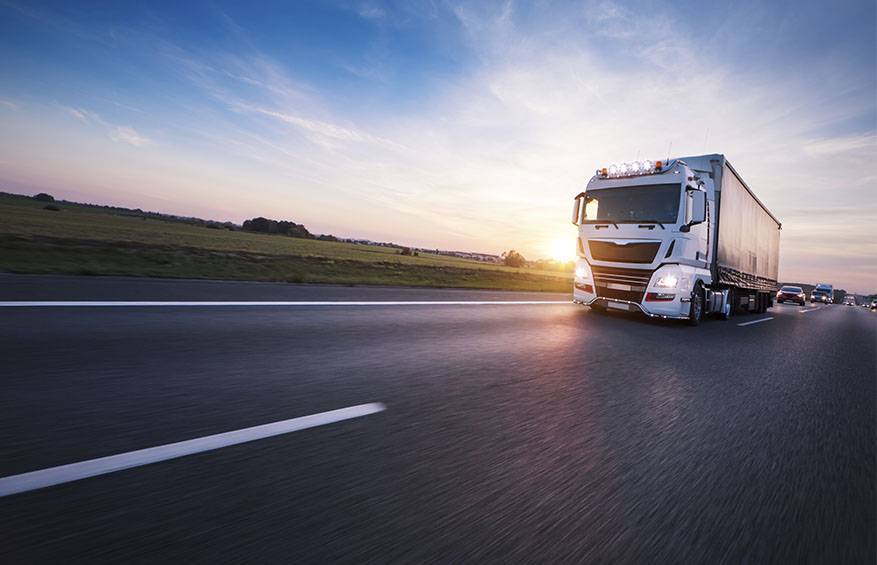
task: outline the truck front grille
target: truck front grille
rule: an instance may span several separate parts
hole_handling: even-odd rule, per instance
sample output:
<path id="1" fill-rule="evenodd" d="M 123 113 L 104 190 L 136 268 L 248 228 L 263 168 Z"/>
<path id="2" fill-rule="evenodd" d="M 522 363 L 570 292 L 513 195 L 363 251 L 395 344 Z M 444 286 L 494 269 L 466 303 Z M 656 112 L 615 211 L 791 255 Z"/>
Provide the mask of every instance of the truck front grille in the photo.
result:
<path id="1" fill-rule="evenodd" d="M 627 269 L 614 267 L 592 266 L 597 297 L 609 298 L 641 303 L 652 274 L 650 270 Z"/>
<path id="2" fill-rule="evenodd" d="M 589 248 L 593 259 L 603 261 L 610 261 L 626 263 L 651 263 L 653 262 L 660 247 L 660 242 L 632 242 L 622 245 L 616 243 L 611 241 L 589 240 Z"/>

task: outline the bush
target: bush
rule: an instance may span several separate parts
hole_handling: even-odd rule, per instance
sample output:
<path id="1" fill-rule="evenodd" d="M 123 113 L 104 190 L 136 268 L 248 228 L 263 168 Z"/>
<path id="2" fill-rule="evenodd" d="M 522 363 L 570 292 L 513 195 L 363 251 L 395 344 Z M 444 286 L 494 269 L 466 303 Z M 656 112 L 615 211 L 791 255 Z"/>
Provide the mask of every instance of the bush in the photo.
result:
<path id="1" fill-rule="evenodd" d="M 415 254 L 411 248 L 407 247 L 403 247 L 400 251 L 401 256 L 402 255 L 408 256 L 412 256 Z"/>
<path id="2" fill-rule="evenodd" d="M 45 193 L 40 193 L 33 196 L 33 200 L 34 199 L 38 201 L 49 202 L 54 202 L 55 200 L 53 196 L 49 194 Z"/>
<path id="3" fill-rule="evenodd" d="M 53 204 L 51 204 L 44 206 L 43 209 L 51 211 L 60 211 L 60 208 L 57 206 Z"/>
<path id="4" fill-rule="evenodd" d="M 512 267 L 524 267 L 526 264 L 526 260 L 523 255 L 513 249 L 502 254 L 502 257 L 504 265 Z"/>

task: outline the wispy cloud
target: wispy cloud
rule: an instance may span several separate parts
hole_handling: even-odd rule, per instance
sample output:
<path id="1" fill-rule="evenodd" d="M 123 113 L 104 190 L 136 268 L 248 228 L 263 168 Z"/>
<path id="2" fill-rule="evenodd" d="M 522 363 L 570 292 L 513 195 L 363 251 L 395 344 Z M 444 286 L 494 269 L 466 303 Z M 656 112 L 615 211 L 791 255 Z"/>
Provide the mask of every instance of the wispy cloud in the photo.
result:
<path id="1" fill-rule="evenodd" d="M 151 140 L 137 131 L 133 127 L 114 124 L 109 122 L 103 118 L 97 113 L 86 109 L 62 106 L 62 107 L 68 114 L 84 124 L 97 126 L 103 129 L 111 140 L 118 142 L 125 143 L 137 147 L 142 147 L 150 144 Z"/>
<path id="2" fill-rule="evenodd" d="M 150 144 L 151 140 L 137 132 L 134 128 L 126 126 L 116 126 L 109 133 L 110 138 L 115 141 L 129 144 L 137 147 L 141 147 Z"/>
<path id="3" fill-rule="evenodd" d="M 832 137 L 812 140 L 804 145 L 803 148 L 806 153 L 815 157 L 827 157 L 848 156 L 852 155 L 856 157 L 866 158 L 875 156 L 874 152 L 877 147 L 877 133 Z"/>
<path id="4" fill-rule="evenodd" d="M 363 18 L 371 20 L 380 20 L 386 17 L 386 12 L 381 6 L 369 3 L 361 3 L 357 9 L 357 13 Z"/>

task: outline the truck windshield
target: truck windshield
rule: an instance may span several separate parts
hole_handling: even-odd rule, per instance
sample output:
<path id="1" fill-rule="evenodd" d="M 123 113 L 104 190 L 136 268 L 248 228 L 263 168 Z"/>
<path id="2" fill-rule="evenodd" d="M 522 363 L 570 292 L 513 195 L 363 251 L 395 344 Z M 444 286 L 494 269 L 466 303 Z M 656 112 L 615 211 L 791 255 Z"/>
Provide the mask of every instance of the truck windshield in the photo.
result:
<path id="1" fill-rule="evenodd" d="M 679 211 L 681 188 L 680 184 L 661 184 L 599 189 L 586 192 L 585 215 L 585 223 L 598 223 L 602 222 L 621 223 L 654 222 L 661 223 L 676 223 Z"/>

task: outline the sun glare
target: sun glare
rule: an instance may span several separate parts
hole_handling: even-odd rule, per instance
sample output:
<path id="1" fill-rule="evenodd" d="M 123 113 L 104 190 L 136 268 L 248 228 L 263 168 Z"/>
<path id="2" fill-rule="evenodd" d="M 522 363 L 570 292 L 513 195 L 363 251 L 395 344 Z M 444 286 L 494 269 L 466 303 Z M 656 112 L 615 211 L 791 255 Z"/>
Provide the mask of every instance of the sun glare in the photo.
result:
<path id="1" fill-rule="evenodd" d="M 575 237 L 565 237 L 563 238 L 558 238 L 552 241 L 549 246 L 549 254 L 551 258 L 557 261 L 564 262 L 572 261 L 576 259 L 575 242 Z"/>

